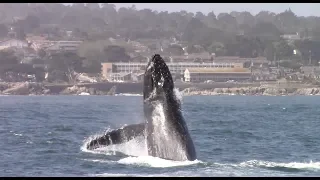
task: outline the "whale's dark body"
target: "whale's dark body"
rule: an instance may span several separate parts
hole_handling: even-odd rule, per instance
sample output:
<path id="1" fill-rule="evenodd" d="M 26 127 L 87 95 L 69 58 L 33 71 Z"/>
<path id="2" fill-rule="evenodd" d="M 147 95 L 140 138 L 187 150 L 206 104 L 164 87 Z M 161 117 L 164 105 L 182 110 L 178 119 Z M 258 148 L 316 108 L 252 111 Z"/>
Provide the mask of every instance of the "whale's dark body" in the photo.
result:
<path id="1" fill-rule="evenodd" d="M 143 98 L 144 100 L 144 111 L 145 123 L 129 125 L 119 129 L 113 130 L 100 137 L 94 139 L 86 145 L 88 149 L 94 149 L 102 145 L 118 144 L 126 142 L 138 136 L 145 136 L 146 138 L 148 153 L 151 156 L 167 159 L 180 161 L 187 160 L 196 160 L 196 153 L 195 148 L 182 114 L 180 101 L 176 97 L 174 91 L 174 85 L 172 77 L 168 67 L 162 58 L 157 54 L 148 62 L 144 76 Z"/>

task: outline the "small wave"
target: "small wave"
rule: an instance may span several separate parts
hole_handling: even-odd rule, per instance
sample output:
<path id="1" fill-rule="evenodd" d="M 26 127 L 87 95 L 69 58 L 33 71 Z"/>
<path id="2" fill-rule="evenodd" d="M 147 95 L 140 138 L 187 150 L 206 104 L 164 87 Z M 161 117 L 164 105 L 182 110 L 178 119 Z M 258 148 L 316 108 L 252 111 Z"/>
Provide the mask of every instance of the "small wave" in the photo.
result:
<path id="1" fill-rule="evenodd" d="M 161 173 L 151 173 L 153 174 L 147 173 L 107 173 L 91 174 L 88 176 L 107 177 L 199 177 L 199 176 L 203 177 L 222 176 L 226 176 L 225 172 L 223 170 L 217 169 L 219 170 L 213 169 L 212 168 L 208 171 L 205 169 L 198 169 L 195 171 L 190 170 L 170 171 L 165 172 Z M 236 174 L 227 172 L 227 176 L 236 176 Z"/>
<path id="2" fill-rule="evenodd" d="M 99 148 L 94 150 L 88 150 L 86 147 L 89 142 L 98 135 L 93 135 L 95 136 L 90 137 L 86 140 L 81 148 L 82 151 L 96 154 L 115 155 L 116 152 L 120 152 L 131 157 L 126 157 L 117 161 L 120 164 L 128 164 L 139 165 L 153 167 L 163 167 L 161 168 L 167 167 L 182 166 L 186 166 L 195 164 L 202 163 L 202 162 L 198 160 L 192 161 L 177 161 L 167 160 L 156 157 L 148 156 L 147 150 L 144 137 L 138 137 L 127 142 L 122 144 L 112 145 L 104 147 Z M 96 160 L 99 161 L 105 161 L 103 160 Z"/>
<path id="3" fill-rule="evenodd" d="M 115 96 L 142 96 L 142 94 L 135 94 L 125 93 L 121 93 L 119 94 L 115 94 Z"/>
<path id="4" fill-rule="evenodd" d="M 80 149 L 82 150 L 82 151 L 87 153 L 98 154 L 111 155 L 115 155 L 115 152 L 111 151 L 107 151 L 103 148 L 99 148 L 92 150 L 90 150 L 85 147 L 84 147 Z"/>
<path id="5" fill-rule="evenodd" d="M 258 167 L 275 168 L 288 168 L 292 169 L 309 170 L 319 170 L 320 168 L 320 162 L 313 162 L 311 161 L 308 163 L 291 162 L 287 163 L 280 163 L 265 161 L 251 160 L 241 163 L 240 162 L 240 166 L 249 167 Z"/>
<path id="6" fill-rule="evenodd" d="M 14 133 L 15 136 L 22 136 L 22 134 Z"/>
<path id="7" fill-rule="evenodd" d="M 290 176 L 293 171 L 299 171 L 315 169 L 318 170 L 320 167 L 320 163 L 318 162 L 300 163 L 298 162 L 280 163 L 264 161 L 252 160 L 244 162 L 238 164 L 211 163 L 213 164 L 204 163 L 200 160 L 190 161 L 184 161 L 176 162 L 178 161 L 165 160 L 160 158 L 147 156 L 141 156 L 139 157 L 129 157 L 121 159 L 115 162 L 120 164 L 131 165 L 146 166 L 151 167 L 162 168 L 182 166 L 188 166 L 196 164 L 206 165 L 205 166 L 197 168 L 197 172 L 193 172 L 189 170 L 184 169 L 180 171 L 175 170 L 161 173 L 151 173 L 153 174 L 145 173 L 144 174 L 138 173 L 129 173 L 124 172 L 120 173 L 107 173 L 91 174 L 88 176 L 109 177 L 152 177 L 154 176 L 159 177 L 159 176 L 163 177 L 182 176 L 182 177 L 201 176 L 205 177 L 206 176 L 210 177 L 215 176 L 280 176 Z M 265 171 L 260 171 L 258 172 L 250 170 L 250 168 L 255 168 L 270 169 Z M 272 169 L 274 171 L 291 172 L 289 173 L 272 173 L 268 171 Z"/>
<path id="8" fill-rule="evenodd" d="M 119 160 L 118 163 L 123 164 L 129 164 L 138 165 L 161 168 L 169 167 L 184 166 L 188 166 L 190 165 L 202 163 L 202 162 L 198 160 L 192 161 L 175 161 L 162 159 L 157 157 L 147 156 L 141 156 L 137 157 L 127 157 Z"/>
<path id="9" fill-rule="evenodd" d="M 89 176 L 98 177 L 145 177 L 145 175 L 137 174 L 124 174 L 118 173 L 120 174 L 112 173 L 102 173 L 100 174 L 89 174 Z"/>
<path id="10" fill-rule="evenodd" d="M 172 167 L 183 166 L 187 166 L 196 164 L 203 163 L 203 162 L 199 160 L 191 161 L 177 161 L 162 159 L 157 157 L 147 156 L 141 156 L 135 157 L 129 156 L 131 157 L 126 157 L 117 161 L 117 163 L 127 165 L 135 165 L 151 167 L 160 168 Z M 105 163 L 109 163 L 112 162 L 111 160 L 87 159 L 82 159 L 86 161 Z M 110 152 L 95 150 L 93 151 L 86 151 L 89 152 L 99 154 L 114 155 Z"/>
<path id="11" fill-rule="evenodd" d="M 103 173 L 99 174 L 91 174 L 88 176 L 99 177 L 154 177 L 152 176 L 160 177 L 169 177 L 173 176 L 169 174 L 156 174 L 158 175 L 150 174 L 140 174 L 142 173 L 136 174 L 125 174 L 117 173 L 119 174 L 113 173 Z"/>
<path id="12" fill-rule="evenodd" d="M 73 130 L 71 126 L 59 125 L 58 124 L 55 128 L 54 126 L 55 130 L 56 131 L 69 132 Z M 69 116 L 68 118 L 70 118 Z"/>
<path id="13" fill-rule="evenodd" d="M 117 162 L 109 160 L 95 159 L 82 159 L 82 160 L 90 162 L 106 163 L 115 163 Z"/>

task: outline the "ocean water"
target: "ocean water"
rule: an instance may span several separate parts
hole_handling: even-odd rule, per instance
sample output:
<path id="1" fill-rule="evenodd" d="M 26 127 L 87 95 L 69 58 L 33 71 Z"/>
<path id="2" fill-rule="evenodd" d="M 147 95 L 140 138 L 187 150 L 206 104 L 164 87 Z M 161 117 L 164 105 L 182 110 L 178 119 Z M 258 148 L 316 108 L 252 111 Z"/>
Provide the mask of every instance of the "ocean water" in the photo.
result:
<path id="1" fill-rule="evenodd" d="M 320 96 L 287 96 L 277 97 L 255 96 L 187 96 L 182 99 L 185 119 L 187 123 L 197 151 L 197 160 L 193 161 L 178 162 L 147 156 L 144 139 L 138 138 L 124 144 L 111 146 L 92 151 L 85 150 L 84 146 L 90 137 L 102 133 L 108 129 L 118 128 L 126 124 L 138 123 L 143 121 L 142 97 L 138 96 L 0 96 L 0 160 L 0 176 L 7 176 L 320 176 Z"/>

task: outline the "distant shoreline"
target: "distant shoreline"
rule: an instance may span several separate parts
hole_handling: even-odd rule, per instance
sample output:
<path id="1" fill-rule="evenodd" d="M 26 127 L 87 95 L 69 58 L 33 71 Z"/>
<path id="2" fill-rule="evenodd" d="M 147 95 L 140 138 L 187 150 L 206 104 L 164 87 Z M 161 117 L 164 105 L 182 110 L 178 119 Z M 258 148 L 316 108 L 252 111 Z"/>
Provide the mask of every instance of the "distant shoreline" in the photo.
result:
<path id="1" fill-rule="evenodd" d="M 214 91 L 202 90 L 204 91 L 198 91 L 186 92 L 186 90 L 180 91 L 182 97 L 183 96 L 233 96 L 320 96 L 320 92 L 319 89 L 314 88 L 309 89 L 305 88 L 303 89 L 299 89 L 300 92 L 294 91 L 296 92 L 288 93 L 281 93 L 277 92 L 273 93 L 254 93 L 256 94 L 250 93 L 243 94 L 227 93 L 217 93 Z M 109 94 L 111 95 L 105 94 L 4 94 L 0 93 L 0 97 L 3 96 L 143 96 L 143 94 L 141 93 L 123 93 Z"/>
<path id="2" fill-rule="evenodd" d="M 274 96 L 278 97 L 283 96 L 320 96 L 320 94 L 280 94 L 276 95 L 268 94 L 224 94 L 201 94 L 203 93 L 195 94 L 183 94 L 182 92 L 182 96 L 184 97 L 189 96 Z M 144 96 L 141 94 L 126 93 L 124 94 L 106 95 L 88 95 L 70 94 L 37 94 L 39 95 L 31 94 L 27 95 L 17 94 L 0 94 L 0 97 L 13 96 L 114 96 L 137 97 Z"/>
<path id="3" fill-rule="evenodd" d="M 29 95 L 33 96 L 54 95 L 98 95 L 121 96 L 138 96 L 142 95 L 143 83 L 117 83 L 113 82 L 107 83 L 97 83 L 75 84 L 76 85 L 68 84 L 57 84 L 35 83 L 29 83 L 23 82 L 21 83 L 0 83 L 0 95 Z M 179 82 L 174 85 L 185 96 L 197 95 L 214 96 L 222 96 L 220 95 L 229 96 L 235 95 L 242 96 L 282 96 L 305 95 L 320 95 L 320 87 L 307 84 L 297 83 L 288 83 L 276 84 L 278 83 L 260 85 L 260 83 L 211 83 L 213 84 L 201 83 L 197 84 L 193 83 L 183 83 Z"/>

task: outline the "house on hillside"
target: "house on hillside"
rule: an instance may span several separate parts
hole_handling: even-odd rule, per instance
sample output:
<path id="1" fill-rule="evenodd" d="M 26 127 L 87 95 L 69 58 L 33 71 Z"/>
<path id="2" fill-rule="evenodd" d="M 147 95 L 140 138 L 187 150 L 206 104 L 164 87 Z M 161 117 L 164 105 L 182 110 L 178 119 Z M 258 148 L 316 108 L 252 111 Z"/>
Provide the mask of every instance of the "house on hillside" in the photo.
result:
<path id="1" fill-rule="evenodd" d="M 131 81 L 132 77 L 131 79 L 131 73 L 111 73 L 109 76 L 109 80 L 115 82 L 126 82 Z"/>
<path id="2" fill-rule="evenodd" d="M 301 39 L 300 35 L 298 32 L 295 34 L 285 34 L 281 36 L 282 38 L 288 41 L 302 40 Z"/>
<path id="3" fill-rule="evenodd" d="M 132 62 L 143 62 L 147 63 L 149 59 L 148 57 L 144 56 L 139 54 L 139 55 L 136 56 L 132 58 L 131 59 Z"/>
<path id="4" fill-rule="evenodd" d="M 0 49 L 13 48 L 26 48 L 30 46 L 30 44 L 26 41 L 24 41 L 16 39 L 5 39 L 7 40 L 0 41 Z"/>
<path id="5" fill-rule="evenodd" d="M 45 49 L 45 50 L 49 52 L 54 52 L 63 50 L 64 51 L 70 51 L 74 52 L 78 50 L 78 48 L 83 41 L 51 41 L 51 44 L 53 44 Z"/>
<path id="6" fill-rule="evenodd" d="M 43 35 L 43 36 L 27 35 L 26 40 L 29 42 L 36 42 L 47 41 L 47 36 Z"/>
<path id="7" fill-rule="evenodd" d="M 39 58 L 39 57 L 36 51 L 32 48 L 25 48 L 21 49 L 22 56 L 21 59 L 21 63 L 32 63 L 32 60 L 38 58 Z"/>
<path id="8" fill-rule="evenodd" d="M 111 63 L 101 63 L 102 67 L 101 72 L 102 72 L 102 76 L 106 79 L 108 79 L 110 75 L 113 71 L 113 64 Z"/>
<path id="9" fill-rule="evenodd" d="M 187 61 L 196 62 L 212 62 L 213 58 L 208 52 L 203 52 L 199 53 L 195 53 L 189 54 L 186 56 L 187 60 Z"/>
<path id="10" fill-rule="evenodd" d="M 244 58 L 237 56 L 218 56 L 220 57 L 215 57 L 213 58 L 213 62 L 221 62 L 228 63 L 226 62 L 239 63 L 248 64 L 249 62 L 249 66 L 255 67 L 259 67 L 268 66 L 269 61 L 268 61 L 266 57 L 247 58 Z"/>
<path id="11" fill-rule="evenodd" d="M 315 79 L 319 79 L 320 77 L 320 67 L 318 66 L 302 66 L 300 69 L 301 73 L 306 76 L 309 77 L 311 77 Z"/>

